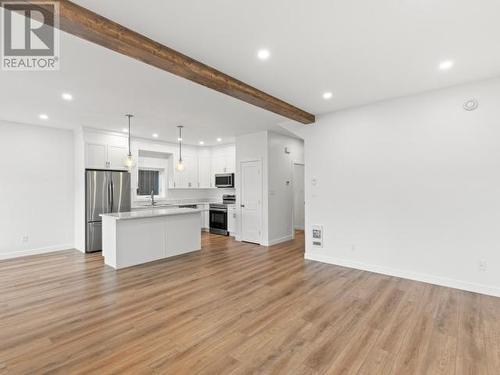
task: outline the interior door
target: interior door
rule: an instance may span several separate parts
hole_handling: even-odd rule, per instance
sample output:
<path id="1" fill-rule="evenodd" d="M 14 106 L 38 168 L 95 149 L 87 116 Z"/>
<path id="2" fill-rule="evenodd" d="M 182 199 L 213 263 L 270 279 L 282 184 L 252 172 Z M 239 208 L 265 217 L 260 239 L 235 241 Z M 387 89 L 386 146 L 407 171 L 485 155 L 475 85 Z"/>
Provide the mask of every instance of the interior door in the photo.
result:
<path id="1" fill-rule="evenodd" d="M 248 162 L 241 162 L 240 166 L 241 186 L 241 237 L 242 241 L 257 243 L 261 242 L 261 229 L 262 223 L 261 217 L 262 195 L 262 184 L 261 161 L 250 161 Z"/>
<path id="2" fill-rule="evenodd" d="M 294 164 L 293 173 L 293 183 L 294 205 L 294 228 L 297 229 L 304 230 L 305 204 L 304 183 L 305 179 L 304 172 L 304 164 Z"/>

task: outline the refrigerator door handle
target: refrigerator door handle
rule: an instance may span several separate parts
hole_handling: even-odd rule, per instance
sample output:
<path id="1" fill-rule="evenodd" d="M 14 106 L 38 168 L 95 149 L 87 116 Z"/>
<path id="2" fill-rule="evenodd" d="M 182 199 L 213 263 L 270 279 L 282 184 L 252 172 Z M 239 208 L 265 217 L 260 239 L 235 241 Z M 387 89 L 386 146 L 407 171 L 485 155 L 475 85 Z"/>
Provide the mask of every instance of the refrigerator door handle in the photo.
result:
<path id="1" fill-rule="evenodd" d="M 110 193 L 110 197 L 111 203 L 110 208 L 110 212 L 113 212 L 114 202 L 114 184 L 112 179 L 111 178 L 110 185 L 111 186 Z"/>
<path id="2" fill-rule="evenodd" d="M 107 187 L 107 205 L 108 205 L 107 209 L 107 213 L 110 213 L 111 211 L 112 206 L 111 205 L 111 193 L 112 195 L 111 188 L 111 182 L 108 182 Z"/>

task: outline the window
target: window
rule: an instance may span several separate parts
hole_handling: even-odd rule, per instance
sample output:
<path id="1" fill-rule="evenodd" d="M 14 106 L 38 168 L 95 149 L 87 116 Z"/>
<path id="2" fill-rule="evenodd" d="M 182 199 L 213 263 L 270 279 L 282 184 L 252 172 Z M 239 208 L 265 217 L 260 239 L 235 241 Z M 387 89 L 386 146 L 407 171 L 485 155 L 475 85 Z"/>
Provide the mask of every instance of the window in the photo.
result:
<path id="1" fill-rule="evenodd" d="M 140 168 L 139 173 L 138 188 L 137 195 L 141 196 L 150 195 L 153 190 L 154 195 L 159 195 L 160 191 L 160 171 L 156 170 L 141 170 Z"/>

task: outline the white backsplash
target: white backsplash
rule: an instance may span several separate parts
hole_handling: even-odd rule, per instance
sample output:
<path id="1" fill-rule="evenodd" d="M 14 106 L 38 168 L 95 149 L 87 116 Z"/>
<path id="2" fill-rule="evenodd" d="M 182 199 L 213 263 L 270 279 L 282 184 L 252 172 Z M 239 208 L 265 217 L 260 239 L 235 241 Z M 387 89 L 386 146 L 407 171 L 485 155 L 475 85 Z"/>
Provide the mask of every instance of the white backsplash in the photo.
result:
<path id="1" fill-rule="evenodd" d="M 218 202 L 222 202 L 222 196 L 225 194 L 235 194 L 235 188 L 230 188 L 224 189 L 167 189 L 167 197 L 163 199 L 157 199 L 158 202 L 186 202 L 197 201 Z M 139 200 L 133 203 L 143 203 L 149 199 L 142 198 L 144 199 Z"/>

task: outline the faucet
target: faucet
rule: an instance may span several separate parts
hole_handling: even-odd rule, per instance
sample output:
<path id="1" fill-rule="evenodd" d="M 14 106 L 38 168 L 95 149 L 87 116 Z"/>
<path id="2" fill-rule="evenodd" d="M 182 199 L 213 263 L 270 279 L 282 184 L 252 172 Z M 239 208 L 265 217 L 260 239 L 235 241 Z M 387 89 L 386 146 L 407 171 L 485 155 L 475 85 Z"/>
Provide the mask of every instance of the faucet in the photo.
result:
<path id="1" fill-rule="evenodd" d="M 155 204 L 154 194 L 154 190 L 152 190 L 151 193 L 150 198 L 151 196 L 151 205 L 154 206 Z"/>

